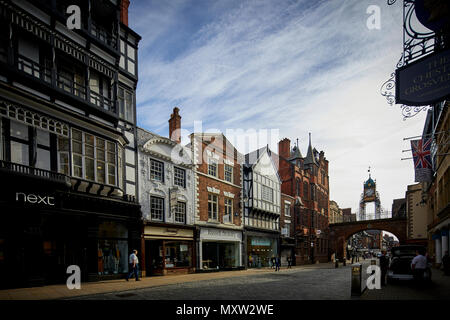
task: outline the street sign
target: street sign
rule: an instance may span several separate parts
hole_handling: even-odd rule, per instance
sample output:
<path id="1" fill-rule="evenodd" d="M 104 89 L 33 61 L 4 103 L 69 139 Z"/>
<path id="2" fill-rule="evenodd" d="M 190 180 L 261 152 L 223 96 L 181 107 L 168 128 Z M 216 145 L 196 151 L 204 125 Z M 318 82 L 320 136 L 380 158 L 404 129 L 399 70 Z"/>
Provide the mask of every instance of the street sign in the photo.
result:
<path id="1" fill-rule="evenodd" d="M 436 102 L 441 101 L 450 96 L 450 50 L 448 50 L 433 53 L 421 59 L 396 70 L 396 103 L 414 106 L 423 106 L 432 104 Z"/>

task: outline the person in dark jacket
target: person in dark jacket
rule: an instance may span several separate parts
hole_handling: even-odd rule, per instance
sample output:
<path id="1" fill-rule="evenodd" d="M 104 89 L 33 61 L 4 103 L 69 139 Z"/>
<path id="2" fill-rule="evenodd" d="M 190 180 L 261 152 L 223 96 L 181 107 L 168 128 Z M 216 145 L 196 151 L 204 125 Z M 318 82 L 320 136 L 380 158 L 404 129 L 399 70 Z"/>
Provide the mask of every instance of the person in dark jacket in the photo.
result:
<path id="1" fill-rule="evenodd" d="M 381 285 L 384 286 L 386 282 L 386 277 L 389 265 L 389 259 L 386 255 L 386 250 L 382 250 L 382 254 L 379 259 L 379 263 L 381 271 Z"/>
<path id="2" fill-rule="evenodd" d="M 445 255 L 443 256 L 442 261 L 444 271 L 444 275 L 449 276 L 450 276 L 450 260 L 449 251 L 445 251 Z"/>

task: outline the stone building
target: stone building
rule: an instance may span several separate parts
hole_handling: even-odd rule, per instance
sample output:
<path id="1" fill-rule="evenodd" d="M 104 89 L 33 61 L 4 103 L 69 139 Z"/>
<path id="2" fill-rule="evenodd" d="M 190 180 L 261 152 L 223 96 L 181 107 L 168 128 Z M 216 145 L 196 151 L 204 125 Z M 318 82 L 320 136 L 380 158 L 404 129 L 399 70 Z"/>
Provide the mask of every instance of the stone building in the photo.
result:
<path id="1" fill-rule="evenodd" d="M 330 201 L 330 213 L 329 222 L 330 224 L 335 223 L 340 223 L 344 222 L 343 220 L 343 216 L 342 209 L 340 209 L 338 204 L 335 201 L 331 200 Z"/>
<path id="2" fill-rule="evenodd" d="M 140 266 L 147 275 L 162 275 L 194 272 L 196 262 L 194 237 L 195 179 L 190 149 L 181 145 L 180 141 L 173 132 L 180 129 L 181 124 L 178 107 L 174 111 L 169 122 L 169 136 L 175 137 L 175 141 L 147 131 L 138 127 L 139 165 L 139 196 L 144 223 L 142 250 L 143 258 Z"/>

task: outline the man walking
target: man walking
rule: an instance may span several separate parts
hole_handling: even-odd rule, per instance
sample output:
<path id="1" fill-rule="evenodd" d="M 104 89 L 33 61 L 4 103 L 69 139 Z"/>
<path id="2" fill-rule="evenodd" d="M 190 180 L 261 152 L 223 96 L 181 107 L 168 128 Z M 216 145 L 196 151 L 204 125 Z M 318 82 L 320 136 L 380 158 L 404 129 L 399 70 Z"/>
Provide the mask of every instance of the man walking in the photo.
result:
<path id="1" fill-rule="evenodd" d="M 278 255 L 275 259 L 275 264 L 276 268 L 275 271 L 279 271 L 280 270 L 281 260 L 279 256 Z"/>
<path id="2" fill-rule="evenodd" d="M 416 257 L 412 260 L 411 265 L 411 269 L 413 272 L 414 279 L 416 283 L 416 284 L 421 285 L 423 281 L 423 279 L 424 273 L 427 267 L 427 260 L 425 256 L 418 250 L 416 250 Z"/>
<path id="3" fill-rule="evenodd" d="M 288 268 L 291 268 L 292 259 L 289 255 L 287 258 L 288 266 Z"/>
<path id="4" fill-rule="evenodd" d="M 136 280 L 137 281 L 141 281 L 139 280 L 138 269 L 138 265 L 139 261 L 137 255 L 137 250 L 133 250 L 133 252 L 129 257 L 129 272 L 126 277 L 126 281 L 129 281 L 129 279 L 132 275 L 134 273 Z"/>
<path id="5" fill-rule="evenodd" d="M 386 281 L 386 275 L 388 270 L 389 264 L 389 259 L 386 255 L 386 250 L 382 250 L 382 254 L 379 259 L 379 261 L 381 272 L 381 285 L 384 286 Z"/>

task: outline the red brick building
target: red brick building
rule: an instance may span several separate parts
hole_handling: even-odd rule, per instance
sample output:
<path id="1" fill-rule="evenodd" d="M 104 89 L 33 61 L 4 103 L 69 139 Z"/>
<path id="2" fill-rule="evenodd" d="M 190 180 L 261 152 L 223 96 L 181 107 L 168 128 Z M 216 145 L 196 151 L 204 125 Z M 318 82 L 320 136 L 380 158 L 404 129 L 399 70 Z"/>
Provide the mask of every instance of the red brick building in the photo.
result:
<path id="1" fill-rule="evenodd" d="M 243 239 L 242 234 L 243 227 L 242 212 L 242 166 L 242 157 L 226 138 L 223 134 L 207 133 L 194 133 L 190 135 L 191 141 L 190 146 L 194 163 L 196 202 L 195 214 L 197 257 L 198 270 L 228 270 L 243 267 L 242 254 Z"/>
<path id="2" fill-rule="evenodd" d="M 328 226 L 329 204 L 329 192 L 328 161 L 325 157 L 323 151 L 319 152 L 312 146 L 310 137 L 307 156 L 303 157 L 299 149 L 298 145 L 291 148 L 289 139 L 285 138 L 279 142 L 279 155 L 275 155 L 278 162 L 279 174 L 282 181 L 281 189 L 282 193 L 295 199 L 294 204 L 294 231 L 293 236 L 295 239 L 295 264 L 300 264 L 330 261 L 329 260 L 331 253 L 329 247 L 329 233 Z"/>

